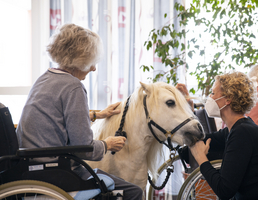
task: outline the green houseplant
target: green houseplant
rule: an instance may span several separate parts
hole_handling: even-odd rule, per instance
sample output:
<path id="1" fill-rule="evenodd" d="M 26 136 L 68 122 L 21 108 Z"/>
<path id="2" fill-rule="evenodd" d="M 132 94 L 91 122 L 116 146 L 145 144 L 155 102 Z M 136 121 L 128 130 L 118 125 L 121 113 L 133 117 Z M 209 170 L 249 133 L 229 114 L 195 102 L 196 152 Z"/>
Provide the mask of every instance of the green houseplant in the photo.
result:
<path id="1" fill-rule="evenodd" d="M 198 57 L 198 60 L 203 60 L 199 57 L 207 57 L 207 53 L 204 47 L 200 45 L 202 38 L 209 36 L 209 45 L 214 49 L 209 54 L 209 59 L 205 62 L 198 62 L 195 71 L 190 74 L 197 78 L 198 86 L 198 90 L 201 90 L 203 95 L 207 96 L 210 92 L 211 87 L 214 81 L 215 76 L 224 72 L 228 69 L 234 69 L 235 66 L 241 66 L 247 68 L 257 63 L 258 55 L 258 49 L 254 46 L 258 28 L 257 27 L 258 17 L 257 12 L 258 0 L 220 0 L 193 0 L 188 8 L 178 3 L 175 3 L 175 8 L 178 12 L 178 19 L 181 30 L 175 30 L 173 23 L 165 26 L 160 29 L 154 29 L 150 31 L 148 40 L 144 44 L 148 51 L 156 44 L 155 52 L 167 69 L 165 72 L 157 74 L 153 79 L 154 82 L 165 76 L 168 83 L 176 84 L 178 79 L 176 73 L 178 67 L 184 66 L 188 68 L 190 62 Z M 201 26 L 204 31 L 197 36 L 193 37 L 193 32 L 199 29 Z M 141 65 L 143 71 L 154 69 L 153 66 Z M 171 55 L 172 49 L 177 49 L 179 53 L 175 55 Z M 170 39 L 162 43 L 162 37 L 169 37 Z M 189 91 L 193 93 L 197 92 L 193 88 Z M 194 24 L 195 30 L 188 25 Z M 209 19 L 206 15 L 212 16 Z"/>

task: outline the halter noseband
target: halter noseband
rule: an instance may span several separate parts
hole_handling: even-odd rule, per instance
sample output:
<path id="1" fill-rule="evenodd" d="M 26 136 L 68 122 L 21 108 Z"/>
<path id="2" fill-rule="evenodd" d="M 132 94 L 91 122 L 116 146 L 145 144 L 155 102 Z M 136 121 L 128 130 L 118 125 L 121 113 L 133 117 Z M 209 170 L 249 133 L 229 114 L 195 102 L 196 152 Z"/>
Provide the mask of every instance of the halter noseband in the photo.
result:
<path id="1" fill-rule="evenodd" d="M 162 144 L 166 145 L 169 149 L 173 149 L 172 142 L 171 144 L 171 139 L 175 133 L 177 131 L 182 127 L 189 122 L 195 118 L 193 117 L 188 118 L 177 126 L 171 131 L 168 131 L 164 129 L 152 120 L 148 112 L 146 100 L 147 96 L 146 94 L 143 99 L 143 103 L 146 116 L 146 118 L 148 121 L 148 126 L 151 132 L 157 141 Z M 156 134 L 155 134 L 151 125 L 155 126 L 158 129 L 166 135 L 168 144 L 167 144 L 159 139 Z"/>

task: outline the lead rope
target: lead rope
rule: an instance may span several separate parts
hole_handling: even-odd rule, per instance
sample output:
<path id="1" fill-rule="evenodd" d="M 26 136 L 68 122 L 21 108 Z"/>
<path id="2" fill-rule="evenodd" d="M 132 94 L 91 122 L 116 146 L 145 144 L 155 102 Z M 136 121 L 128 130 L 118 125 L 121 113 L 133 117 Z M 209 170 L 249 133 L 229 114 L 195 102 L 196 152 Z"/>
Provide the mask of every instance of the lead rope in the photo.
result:
<path id="1" fill-rule="evenodd" d="M 172 150 L 176 152 L 171 152 L 170 154 L 171 164 L 169 165 L 168 166 L 166 170 L 167 170 L 167 174 L 165 179 L 162 185 L 160 186 L 156 186 L 151 179 L 151 177 L 150 177 L 148 172 L 148 180 L 151 186 L 156 190 L 160 190 L 164 188 L 168 181 L 171 174 L 172 173 L 174 172 L 174 167 L 173 163 L 175 159 L 175 155 L 177 150 L 178 150 L 179 146 L 178 146 Z"/>
<path id="2" fill-rule="evenodd" d="M 122 117 L 120 124 L 119 129 L 116 131 L 115 136 L 122 136 L 126 138 L 127 138 L 127 135 L 125 131 L 123 131 L 124 121 L 125 123 L 125 117 L 129 107 L 129 100 L 131 96 L 130 95 L 127 99 L 126 106 L 125 105 Z M 110 153 L 113 155 L 116 153 L 113 151 Z"/>

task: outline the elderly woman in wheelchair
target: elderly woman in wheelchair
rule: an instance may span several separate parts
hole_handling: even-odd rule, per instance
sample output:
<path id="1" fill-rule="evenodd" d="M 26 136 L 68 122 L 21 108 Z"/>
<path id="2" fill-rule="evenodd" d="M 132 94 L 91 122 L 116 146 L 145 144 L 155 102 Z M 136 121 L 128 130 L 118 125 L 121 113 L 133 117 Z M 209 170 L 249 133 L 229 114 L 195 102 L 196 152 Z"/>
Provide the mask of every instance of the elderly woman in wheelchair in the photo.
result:
<path id="1" fill-rule="evenodd" d="M 116 197 L 123 196 L 123 199 L 142 199 L 142 191 L 139 187 L 98 169 L 93 170 L 84 162 L 80 159 L 91 160 L 101 160 L 107 151 L 120 151 L 125 144 L 126 138 L 121 136 L 117 137 L 108 137 L 104 141 L 94 140 L 91 128 L 91 121 L 95 121 L 96 118 L 105 118 L 121 112 L 119 110 L 115 110 L 119 103 L 113 104 L 98 113 L 93 112 L 89 112 L 88 102 L 86 89 L 80 81 L 85 79 L 86 75 L 90 72 L 96 70 L 96 65 L 100 59 L 102 51 L 102 45 L 100 37 L 95 33 L 74 24 L 65 24 L 56 31 L 52 38 L 47 50 L 52 60 L 57 63 L 58 68 L 50 68 L 42 75 L 38 79 L 34 84 L 28 96 L 28 98 L 23 110 L 21 118 L 16 131 L 18 140 L 14 134 L 12 140 L 17 141 L 10 145 L 14 147 L 11 153 L 1 154 L 10 156 L 3 156 L 4 162 L 8 164 L 8 170 L 4 170 L 0 177 L 2 183 L 10 182 L 15 180 L 14 175 L 18 176 L 18 180 L 38 180 L 55 185 L 67 192 L 76 191 L 81 191 L 75 194 L 73 192 L 74 199 L 90 199 L 95 196 L 102 199 L 109 198 L 117 192 L 110 192 L 118 189 Z M 3 112 L 8 112 L 6 107 Z M 8 131 L 14 132 L 9 127 Z M 86 195 L 93 193 L 90 197 Z M 91 191 L 84 191 L 89 188 Z M 19 142 L 19 147 L 24 149 L 18 149 Z"/>

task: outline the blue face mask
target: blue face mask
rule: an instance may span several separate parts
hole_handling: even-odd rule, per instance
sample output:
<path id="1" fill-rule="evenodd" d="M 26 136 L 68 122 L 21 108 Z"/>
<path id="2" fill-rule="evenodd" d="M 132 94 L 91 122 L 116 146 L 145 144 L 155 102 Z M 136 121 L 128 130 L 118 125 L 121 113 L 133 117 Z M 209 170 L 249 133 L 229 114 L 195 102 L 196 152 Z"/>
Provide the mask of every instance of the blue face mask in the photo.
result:
<path id="1" fill-rule="evenodd" d="M 227 105 L 222 106 L 224 107 L 219 108 L 218 103 L 217 105 L 216 101 L 225 97 L 226 96 L 221 96 L 223 97 L 220 97 L 216 99 L 215 100 L 210 97 L 208 97 L 206 102 L 205 105 L 205 109 L 209 117 L 214 117 L 221 118 L 220 111 L 221 110 L 227 106 Z"/>

